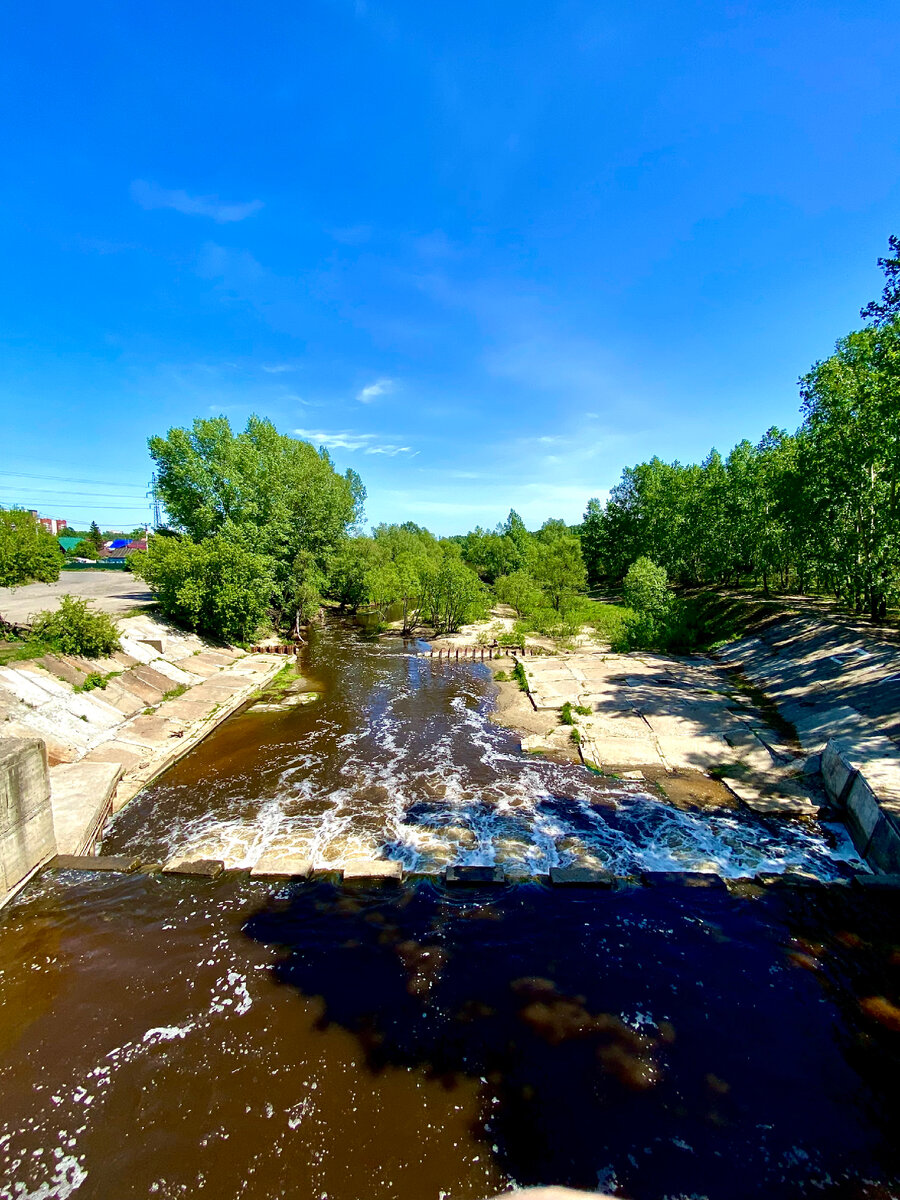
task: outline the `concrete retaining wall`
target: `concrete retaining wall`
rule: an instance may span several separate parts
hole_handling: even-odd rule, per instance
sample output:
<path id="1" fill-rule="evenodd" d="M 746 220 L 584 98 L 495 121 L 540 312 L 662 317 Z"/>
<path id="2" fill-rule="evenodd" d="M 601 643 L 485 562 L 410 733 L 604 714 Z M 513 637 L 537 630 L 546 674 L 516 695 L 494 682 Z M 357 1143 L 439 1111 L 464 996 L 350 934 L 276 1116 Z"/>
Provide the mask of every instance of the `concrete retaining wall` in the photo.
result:
<path id="1" fill-rule="evenodd" d="M 847 824 L 857 850 L 876 871 L 891 874 L 900 873 L 900 801 L 892 794 L 885 795 L 876 781 L 884 772 L 883 759 L 875 760 L 870 771 L 865 755 L 857 754 L 854 747 L 839 739 L 830 739 L 822 755 L 822 776 L 828 796 L 845 814 Z"/>
<path id="2" fill-rule="evenodd" d="M 42 739 L 0 740 L 0 902 L 35 867 L 57 853 L 51 805 L 46 748 Z"/>

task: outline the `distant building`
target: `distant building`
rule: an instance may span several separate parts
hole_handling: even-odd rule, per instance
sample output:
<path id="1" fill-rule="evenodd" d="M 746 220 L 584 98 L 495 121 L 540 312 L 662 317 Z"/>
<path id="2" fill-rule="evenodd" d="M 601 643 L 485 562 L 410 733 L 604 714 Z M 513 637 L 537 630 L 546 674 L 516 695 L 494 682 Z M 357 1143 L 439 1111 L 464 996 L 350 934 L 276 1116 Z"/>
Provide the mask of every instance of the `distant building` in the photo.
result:
<path id="1" fill-rule="evenodd" d="M 52 535 L 57 536 L 63 532 L 67 527 L 67 521 L 63 519 L 46 517 L 39 516 L 38 510 L 29 510 L 30 515 L 44 528 L 49 531 Z"/>

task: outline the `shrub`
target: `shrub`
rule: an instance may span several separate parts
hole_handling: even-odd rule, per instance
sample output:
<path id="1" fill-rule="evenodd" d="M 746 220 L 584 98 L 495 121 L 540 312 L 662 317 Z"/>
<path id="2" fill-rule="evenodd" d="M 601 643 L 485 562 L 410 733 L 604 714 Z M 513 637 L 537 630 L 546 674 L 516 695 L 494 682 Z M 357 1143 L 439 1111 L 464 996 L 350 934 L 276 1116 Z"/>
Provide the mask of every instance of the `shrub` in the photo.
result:
<path id="1" fill-rule="evenodd" d="M 157 536 L 152 539 L 146 552 L 132 556 L 133 571 L 147 582 L 155 594 L 164 613 L 190 628 L 231 641 L 243 642 L 250 641 L 266 615 L 272 590 L 270 563 L 266 557 L 250 552 L 227 538 L 216 536 L 202 542 Z"/>
<path id="2" fill-rule="evenodd" d="M 519 683 L 521 690 L 528 692 L 528 686 L 527 679 L 523 664 L 517 660 L 513 668 L 512 675 L 515 680 Z"/>
<path id="3" fill-rule="evenodd" d="M 105 656 L 121 648 L 118 626 L 109 615 L 92 609 L 86 600 L 66 594 L 61 598 L 60 607 L 54 612 L 39 613 L 32 624 L 32 635 L 35 639 L 46 643 L 61 653 L 91 658 Z"/>
<path id="4" fill-rule="evenodd" d="M 562 706 L 560 712 L 560 722 L 565 725 L 574 726 L 574 720 L 571 703 L 567 701 Z"/>

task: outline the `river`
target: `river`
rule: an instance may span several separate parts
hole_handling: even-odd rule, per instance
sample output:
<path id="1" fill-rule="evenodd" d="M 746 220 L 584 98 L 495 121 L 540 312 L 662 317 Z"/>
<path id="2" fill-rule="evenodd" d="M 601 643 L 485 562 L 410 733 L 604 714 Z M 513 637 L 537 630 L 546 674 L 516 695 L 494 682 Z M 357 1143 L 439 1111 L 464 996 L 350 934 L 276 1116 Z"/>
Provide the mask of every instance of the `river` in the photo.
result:
<path id="1" fill-rule="evenodd" d="M 900 1167 L 895 1125 L 900 1029 L 900 908 L 892 894 L 845 886 L 839 840 L 827 829 L 727 814 L 681 813 L 633 785 L 605 781 L 576 765 L 523 758 L 512 735 L 486 721 L 495 685 L 479 666 L 438 666 L 336 623 L 315 633 L 302 666 L 318 700 L 234 716 L 117 817 L 103 849 L 160 857 L 220 846 L 231 863 L 251 862 L 264 845 L 292 838 L 324 868 L 351 852 L 388 853 L 419 873 L 449 861 L 500 862 L 520 880 L 495 889 L 453 890 L 426 876 L 388 889 L 342 886 L 327 878 L 280 886 L 232 872 L 216 878 L 44 871 L 0 915 L 0 1200 L 95 1200 L 197 1196 L 339 1200 L 478 1200 L 515 1184 L 562 1183 L 648 1200 L 897 1196 Z M 573 859 L 616 869 L 705 867 L 734 878 L 794 864 L 821 881 L 808 887 L 684 886 L 557 890 L 525 877 Z"/>

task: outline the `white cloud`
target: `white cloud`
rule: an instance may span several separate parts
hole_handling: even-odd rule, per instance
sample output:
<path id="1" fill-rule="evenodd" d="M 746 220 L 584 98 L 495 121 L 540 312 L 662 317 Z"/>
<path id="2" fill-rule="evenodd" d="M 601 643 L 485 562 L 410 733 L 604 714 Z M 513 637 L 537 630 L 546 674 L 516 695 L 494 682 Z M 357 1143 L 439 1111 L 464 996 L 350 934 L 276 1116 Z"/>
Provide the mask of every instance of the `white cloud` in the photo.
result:
<path id="1" fill-rule="evenodd" d="M 382 455 L 392 457 L 401 454 L 413 454 L 412 447 L 388 443 L 378 442 L 379 435 L 372 433 L 358 433 L 351 430 L 333 431 L 294 429 L 295 435 L 308 440 L 316 445 L 324 446 L 328 449 L 342 449 L 351 452 L 361 452 L 367 455 Z"/>
<path id="2" fill-rule="evenodd" d="M 290 372 L 296 369 L 292 364 L 262 364 L 261 367 L 262 371 L 271 374 L 280 374 Z"/>
<path id="3" fill-rule="evenodd" d="M 388 378 L 381 378 L 362 388 L 357 395 L 357 400 L 362 403 L 369 403 L 382 395 L 390 393 L 394 387 L 394 381 Z"/>
<path id="4" fill-rule="evenodd" d="M 227 223 L 244 220 L 263 207 L 263 202 L 258 200 L 242 203 L 224 203 L 215 196 L 192 196 L 180 189 L 171 190 L 143 180 L 135 180 L 131 186 L 131 197 L 146 210 L 169 208 L 187 215 L 197 215 L 209 217 L 218 223 Z"/>

